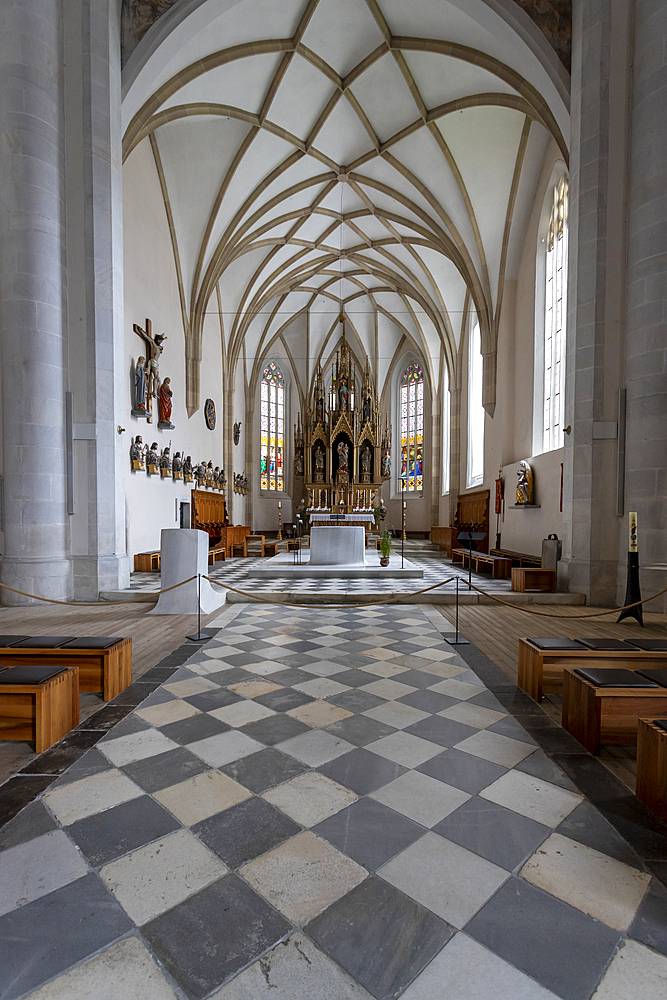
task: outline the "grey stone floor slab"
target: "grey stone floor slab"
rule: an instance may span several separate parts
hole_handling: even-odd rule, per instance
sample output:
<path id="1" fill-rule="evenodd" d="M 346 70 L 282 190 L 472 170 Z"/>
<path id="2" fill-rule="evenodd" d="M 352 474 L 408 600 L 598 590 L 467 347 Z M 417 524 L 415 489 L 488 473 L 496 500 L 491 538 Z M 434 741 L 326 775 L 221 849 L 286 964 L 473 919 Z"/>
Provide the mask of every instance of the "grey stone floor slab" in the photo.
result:
<path id="1" fill-rule="evenodd" d="M 435 832 L 509 871 L 515 871 L 551 833 L 550 828 L 479 797 L 474 796 L 432 828 Z"/>
<path id="2" fill-rule="evenodd" d="M 143 932 L 158 958 L 178 985 L 191 1000 L 200 1000 L 257 958 L 289 933 L 292 926 L 243 881 L 232 874 L 207 887 L 143 927 Z"/>
<path id="3" fill-rule="evenodd" d="M 389 760 L 362 748 L 358 748 L 318 768 L 322 773 L 359 794 L 364 795 L 373 791 L 404 773 L 406 768 Z"/>
<path id="4" fill-rule="evenodd" d="M 113 808 L 73 823 L 68 829 L 68 833 L 92 866 L 96 867 L 107 863 L 179 828 L 180 824 L 172 815 L 149 796 L 144 795 Z"/>
<path id="5" fill-rule="evenodd" d="M 511 878 L 467 925 L 465 932 L 565 1000 L 588 1000 L 621 939 L 618 932 L 517 878 Z"/>
<path id="6" fill-rule="evenodd" d="M 271 747 L 245 757 L 224 766 L 221 770 L 254 793 L 259 794 L 300 774 L 307 770 L 307 766 L 297 759 Z"/>
<path id="7" fill-rule="evenodd" d="M 231 868 L 236 868 L 276 847 L 284 841 L 300 832 L 301 827 L 264 799 L 253 797 L 194 825 L 193 832 Z"/>
<path id="8" fill-rule="evenodd" d="M 148 793 L 155 792 L 206 771 L 208 766 L 200 759 L 183 747 L 175 749 L 148 759 L 138 761 L 121 768 L 123 772 Z"/>
<path id="9" fill-rule="evenodd" d="M 132 929 L 133 925 L 120 906 L 96 875 L 92 873 L 0 918 L 0 996 L 5 1000 L 14 1000 L 77 963 Z"/>
<path id="10" fill-rule="evenodd" d="M 424 835 L 425 828 L 379 802 L 365 797 L 313 827 L 313 832 L 327 840 L 348 856 L 372 872 Z"/>
<path id="11" fill-rule="evenodd" d="M 454 748 L 450 748 L 420 765 L 416 770 L 475 795 L 505 773 L 507 768 L 460 751 Z"/>
<path id="12" fill-rule="evenodd" d="M 309 937 L 378 1000 L 389 1000 L 398 996 L 451 938 L 452 929 L 447 923 L 403 893 L 375 876 L 363 882 L 304 928 Z"/>

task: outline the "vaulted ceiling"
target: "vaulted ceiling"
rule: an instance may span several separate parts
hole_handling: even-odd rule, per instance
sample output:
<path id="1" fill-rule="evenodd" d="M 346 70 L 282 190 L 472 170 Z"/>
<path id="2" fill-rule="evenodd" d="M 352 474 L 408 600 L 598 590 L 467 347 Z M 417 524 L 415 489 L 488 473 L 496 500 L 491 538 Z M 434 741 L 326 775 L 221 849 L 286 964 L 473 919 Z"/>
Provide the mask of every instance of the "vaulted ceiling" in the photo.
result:
<path id="1" fill-rule="evenodd" d="M 205 313 L 221 312 L 230 371 L 243 354 L 254 371 L 278 340 L 293 359 L 302 390 L 306 392 L 318 359 L 326 360 L 338 339 L 337 317 L 344 310 L 355 353 L 370 357 L 380 389 L 396 356 L 407 344 L 424 357 L 431 379 L 437 382 L 443 362 L 454 365 L 463 323 L 469 308 L 480 318 L 484 354 L 493 357 L 506 279 L 515 277 L 528 218 L 548 144 L 554 140 L 566 160 L 568 129 L 566 85 L 538 39 L 498 13 L 496 0 L 181 0 L 146 36 L 126 66 L 124 156 L 143 141 L 151 144 L 172 235 L 189 366 L 198 364 Z M 199 405 L 195 377 L 187 395 L 190 411 Z"/>

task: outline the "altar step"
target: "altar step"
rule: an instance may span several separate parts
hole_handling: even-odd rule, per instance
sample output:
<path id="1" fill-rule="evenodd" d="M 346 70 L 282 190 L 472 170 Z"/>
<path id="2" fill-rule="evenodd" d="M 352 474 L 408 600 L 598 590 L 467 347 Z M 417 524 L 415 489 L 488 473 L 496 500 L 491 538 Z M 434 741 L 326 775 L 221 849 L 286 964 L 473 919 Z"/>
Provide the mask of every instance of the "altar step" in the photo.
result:
<path id="1" fill-rule="evenodd" d="M 293 602 L 303 605 L 332 604 L 366 604 L 375 601 L 386 603 L 389 598 L 398 603 L 415 604 L 456 605 L 456 594 L 450 592 L 442 594 L 431 591 L 420 595 L 398 592 L 371 592 L 327 591 L 309 592 L 300 590 L 293 593 L 282 591 L 263 591 L 256 597 L 247 597 L 228 591 L 227 603 L 259 603 L 268 601 L 278 604 L 288 602 Z M 511 605 L 548 605 L 575 606 L 586 605 L 585 595 L 562 593 L 516 593 L 503 591 L 496 595 Z M 459 594 L 459 605 L 486 605 L 497 604 L 491 596 L 463 593 Z M 244 589 L 250 590 L 249 584 Z"/>

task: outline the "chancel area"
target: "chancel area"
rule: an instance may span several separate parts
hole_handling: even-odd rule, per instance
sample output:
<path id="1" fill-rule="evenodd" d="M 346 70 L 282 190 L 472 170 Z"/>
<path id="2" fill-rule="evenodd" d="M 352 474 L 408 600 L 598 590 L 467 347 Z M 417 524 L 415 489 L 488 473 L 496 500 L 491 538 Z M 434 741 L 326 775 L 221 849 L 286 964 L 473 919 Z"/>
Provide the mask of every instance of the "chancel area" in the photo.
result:
<path id="1" fill-rule="evenodd" d="M 667 7 L 656 0 L 4 0 L 0 19 L 0 999 L 21 1000 L 661 1000 L 667 995 L 667 393 L 665 320 L 667 240 Z"/>

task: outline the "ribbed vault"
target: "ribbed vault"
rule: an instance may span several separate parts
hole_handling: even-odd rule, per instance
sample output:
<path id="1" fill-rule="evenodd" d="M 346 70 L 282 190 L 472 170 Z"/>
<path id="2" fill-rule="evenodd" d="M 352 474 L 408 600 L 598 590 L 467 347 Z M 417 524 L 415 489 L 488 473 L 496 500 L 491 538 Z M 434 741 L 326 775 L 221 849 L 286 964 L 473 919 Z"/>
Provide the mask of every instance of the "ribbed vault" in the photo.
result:
<path id="1" fill-rule="evenodd" d="M 229 372 L 243 355 L 250 381 L 278 340 L 292 361 L 301 394 L 307 391 L 318 360 L 325 361 L 338 340 L 337 317 L 344 310 L 358 356 L 369 356 L 380 389 L 405 345 L 423 356 L 433 385 L 445 363 L 454 379 L 461 331 L 471 309 L 479 316 L 486 369 L 485 405 L 494 412 L 496 343 L 506 281 L 516 276 L 525 227 L 548 145 L 553 141 L 567 160 L 567 112 L 557 89 L 535 53 L 483 0 L 298 0 L 206 1 L 174 26 L 168 45 L 155 49 L 126 95 L 125 157 L 141 142 L 150 142 L 172 234 L 185 334 L 189 413 L 199 407 L 198 370 L 206 312 L 221 313 Z M 180 4 L 160 21 L 168 23 Z"/>

